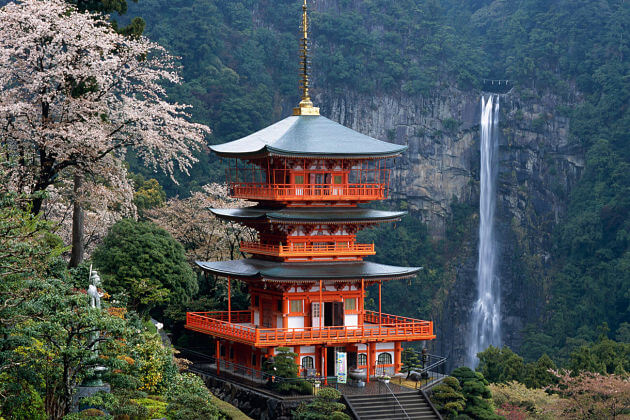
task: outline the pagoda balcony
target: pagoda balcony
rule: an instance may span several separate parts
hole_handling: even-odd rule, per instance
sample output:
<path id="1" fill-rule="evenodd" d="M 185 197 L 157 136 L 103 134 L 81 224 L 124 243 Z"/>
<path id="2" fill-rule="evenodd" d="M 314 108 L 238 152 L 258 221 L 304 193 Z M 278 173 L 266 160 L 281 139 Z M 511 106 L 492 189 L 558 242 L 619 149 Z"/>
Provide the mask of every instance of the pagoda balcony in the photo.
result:
<path id="1" fill-rule="evenodd" d="M 385 199 L 387 195 L 387 187 L 385 183 L 374 183 L 352 184 L 335 185 L 329 184 L 310 184 L 304 185 L 284 184 L 251 183 L 233 182 L 229 184 L 231 195 L 236 198 L 255 200 L 268 200 L 288 202 L 291 201 L 345 201 L 362 202 Z"/>
<path id="2" fill-rule="evenodd" d="M 304 244 L 282 245 L 275 245 L 263 244 L 252 242 L 240 242 L 240 251 L 256 254 L 286 258 L 303 257 L 329 257 L 335 259 L 339 257 L 360 257 L 370 255 L 375 255 L 374 244 L 346 244 L 322 245 Z"/>
<path id="3" fill-rule="evenodd" d="M 366 342 L 431 340 L 435 338 L 432 322 L 369 311 L 364 311 L 364 324 L 357 326 L 337 326 L 290 328 L 261 328 L 252 324 L 253 316 L 252 311 L 235 311 L 231 312 L 187 312 L 186 328 L 191 330 L 257 347 L 266 347 L 321 344 L 330 345 L 334 344 Z"/>

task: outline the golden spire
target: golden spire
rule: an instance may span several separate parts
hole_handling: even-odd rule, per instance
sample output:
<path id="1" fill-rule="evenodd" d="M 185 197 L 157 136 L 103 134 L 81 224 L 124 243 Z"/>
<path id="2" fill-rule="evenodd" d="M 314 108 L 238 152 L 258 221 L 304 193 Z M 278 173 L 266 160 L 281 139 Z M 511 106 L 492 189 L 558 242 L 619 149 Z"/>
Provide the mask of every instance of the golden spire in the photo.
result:
<path id="1" fill-rule="evenodd" d="M 300 44 L 300 56 L 301 60 L 300 67 L 300 73 L 301 77 L 300 84 L 300 88 L 302 91 L 302 98 L 299 104 L 299 107 L 293 108 L 293 115 L 319 115 L 319 107 L 314 107 L 309 94 L 309 79 L 308 68 L 309 64 L 308 49 L 308 25 L 307 4 L 307 0 L 304 0 L 302 8 L 302 36 Z"/>

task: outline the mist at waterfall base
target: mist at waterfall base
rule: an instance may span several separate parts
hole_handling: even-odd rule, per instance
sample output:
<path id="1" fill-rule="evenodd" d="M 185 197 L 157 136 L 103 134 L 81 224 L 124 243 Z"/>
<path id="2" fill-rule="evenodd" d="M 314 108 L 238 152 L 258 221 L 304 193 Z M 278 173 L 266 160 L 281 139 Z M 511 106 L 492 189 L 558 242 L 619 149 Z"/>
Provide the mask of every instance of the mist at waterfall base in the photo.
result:
<path id="1" fill-rule="evenodd" d="M 472 311 L 470 321 L 470 336 L 468 348 L 468 366 L 474 368 L 478 365 L 477 353 L 483 351 L 491 345 L 498 347 L 501 345 L 500 280 L 496 273 L 497 257 L 497 247 L 494 228 L 494 217 L 496 205 L 496 193 L 498 166 L 498 140 L 499 96 L 491 95 L 487 98 L 481 97 L 480 146 L 481 163 L 480 168 L 479 250 L 477 270 L 477 298 Z"/>

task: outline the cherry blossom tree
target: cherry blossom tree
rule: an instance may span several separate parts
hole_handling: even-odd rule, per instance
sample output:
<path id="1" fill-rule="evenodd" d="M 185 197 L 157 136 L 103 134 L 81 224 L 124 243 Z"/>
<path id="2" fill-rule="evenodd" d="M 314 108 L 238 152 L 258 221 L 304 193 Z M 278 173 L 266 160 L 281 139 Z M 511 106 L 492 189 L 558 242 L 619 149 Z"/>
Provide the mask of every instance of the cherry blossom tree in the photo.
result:
<path id="1" fill-rule="evenodd" d="M 620 375 L 603 375 L 598 373 L 582 372 L 575 376 L 571 375 L 570 372 L 554 372 L 560 379 L 560 383 L 550 387 L 548 389 L 559 394 L 562 398 L 548 410 L 557 418 L 570 419 L 609 419 L 624 418 L 630 409 L 630 379 Z"/>
<path id="2" fill-rule="evenodd" d="M 167 201 L 166 205 L 157 209 L 150 210 L 146 213 L 152 221 L 166 230 L 183 245 L 191 262 L 198 260 L 206 261 L 239 258 L 239 245 L 241 240 L 255 240 L 256 234 L 254 230 L 234 222 L 222 221 L 212 214 L 210 208 L 244 207 L 255 203 L 229 197 L 226 185 L 213 183 L 204 186 L 200 192 L 193 193 L 191 197 L 185 199 L 173 198 Z"/>
<path id="3" fill-rule="evenodd" d="M 148 167 L 166 172 L 172 177 L 176 169 L 185 172 L 196 161 L 192 152 L 200 149 L 209 130 L 205 125 L 190 123 L 186 105 L 168 102 L 164 85 L 171 83 L 181 83 L 174 60 L 163 48 L 141 36 L 124 36 L 115 31 L 105 16 L 91 13 L 83 13 L 62 0 L 24 0 L 19 3 L 10 3 L 0 9 L 0 148 L 7 157 L 11 188 L 22 193 L 33 194 L 32 212 L 41 212 L 47 190 L 67 191 L 76 208 L 95 184 L 105 185 L 110 191 L 130 190 L 123 162 L 126 152 L 131 149 Z"/>

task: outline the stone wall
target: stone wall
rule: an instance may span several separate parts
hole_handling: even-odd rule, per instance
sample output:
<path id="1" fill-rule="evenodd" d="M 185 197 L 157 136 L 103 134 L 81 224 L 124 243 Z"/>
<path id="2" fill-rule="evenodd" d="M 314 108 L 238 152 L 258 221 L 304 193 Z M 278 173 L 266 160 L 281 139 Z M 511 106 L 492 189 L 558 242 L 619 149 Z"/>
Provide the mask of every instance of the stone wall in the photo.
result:
<path id="1" fill-rule="evenodd" d="M 297 397 L 277 398 L 265 392 L 259 391 L 244 385 L 240 385 L 209 375 L 194 372 L 202 377 L 206 385 L 216 397 L 233 405 L 250 417 L 254 419 L 265 420 L 290 420 L 292 417 L 292 412 L 297 409 L 300 403 L 304 402 L 308 403 L 314 397 Z"/>

